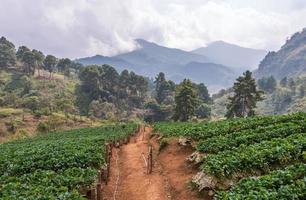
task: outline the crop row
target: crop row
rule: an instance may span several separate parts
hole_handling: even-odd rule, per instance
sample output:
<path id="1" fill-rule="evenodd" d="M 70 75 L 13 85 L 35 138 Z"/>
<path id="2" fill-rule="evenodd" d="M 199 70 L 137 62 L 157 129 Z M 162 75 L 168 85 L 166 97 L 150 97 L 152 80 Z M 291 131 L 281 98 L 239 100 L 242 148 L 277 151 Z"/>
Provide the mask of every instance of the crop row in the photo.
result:
<path id="1" fill-rule="evenodd" d="M 32 138 L 7 143 L 0 145 L 0 199 L 82 199 L 78 191 L 81 188 L 91 185 L 96 179 L 99 168 L 105 164 L 105 142 L 120 140 L 127 137 L 136 130 L 136 124 L 122 124 L 120 125 L 112 125 L 94 128 L 86 128 L 60 132 L 56 132 Z"/>
<path id="2" fill-rule="evenodd" d="M 306 199 L 306 164 L 297 164 L 288 167 L 282 170 L 277 170 L 263 176 L 246 178 L 241 180 L 232 188 L 228 191 L 219 191 L 215 197 L 215 199 L 230 200 L 255 199 L 279 199 L 283 200 L 292 199 Z"/>
<path id="3" fill-rule="evenodd" d="M 246 130 L 250 130 L 271 125 L 276 125 L 280 123 L 292 122 L 297 121 L 306 120 L 306 113 L 295 113 L 295 114 L 258 117 L 238 119 L 226 120 L 210 122 L 205 123 L 205 122 L 198 123 L 188 122 L 171 122 L 173 123 L 166 122 L 158 123 L 154 125 L 154 130 L 163 134 L 163 136 L 169 137 L 174 136 L 184 136 L 191 137 L 196 140 L 202 140 L 210 138 L 214 136 L 223 135 L 235 132 Z"/>
<path id="4" fill-rule="evenodd" d="M 217 177 L 230 177 L 235 174 L 242 173 L 252 173 L 255 171 L 259 171 L 264 172 L 272 168 L 272 166 L 285 165 L 292 162 L 304 160 L 305 158 L 306 142 L 306 136 L 305 132 L 304 133 L 292 135 L 286 138 L 277 138 L 270 141 L 265 141 L 248 146 L 246 145 L 241 145 L 237 148 L 232 150 L 220 152 L 220 153 L 207 156 L 203 161 L 201 168 L 207 173 L 213 175 Z"/>
<path id="5" fill-rule="evenodd" d="M 5 175 L 0 177 L 1 186 L 0 191 L 1 199 L 25 199 L 29 200 L 42 199 L 83 199 L 79 193 L 79 190 L 82 188 L 89 187 L 97 178 L 97 170 L 89 168 L 84 169 L 80 168 L 70 168 L 64 171 L 56 172 L 48 170 L 37 170 L 29 174 L 25 174 L 17 177 L 15 176 L 9 176 Z"/>
<path id="6" fill-rule="evenodd" d="M 197 146 L 197 150 L 201 152 L 213 153 L 217 153 L 222 151 L 229 150 L 239 147 L 241 144 L 245 145 L 249 145 L 255 143 L 259 143 L 266 140 L 270 140 L 274 138 L 282 138 L 286 137 L 290 135 L 306 132 L 306 121 L 302 121 L 299 123 L 292 123 L 292 122 L 274 125 L 271 125 L 266 127 L 262 127 L 252 130 L 246 130 L 235 132 L 225 135 L 216 136 L 205 140 L 200 141 Z"/>

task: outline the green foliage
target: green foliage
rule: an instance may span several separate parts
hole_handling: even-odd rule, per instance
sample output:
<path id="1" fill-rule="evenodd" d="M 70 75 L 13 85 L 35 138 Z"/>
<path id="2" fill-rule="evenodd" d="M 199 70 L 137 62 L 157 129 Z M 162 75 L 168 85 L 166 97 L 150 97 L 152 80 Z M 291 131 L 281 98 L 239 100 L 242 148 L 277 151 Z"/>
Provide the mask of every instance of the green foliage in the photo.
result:
<path id="1" fill-rule="evenodd" d="M 0 40 L 0 69 L 5 69 L 9 67 L 14 66 L 16 63 L 16 59 L 15 48 L 14 44 L 9 41 L 4 37 L 1 37 Z"/>
<path id="2" fill-rule="evenodd" d="M 197 94 L 200 101 L 204 103 L 209 104 L 213 101 L 212 100 L 210 97 L 207 87 L 202 83 L 201 83 L 197 85 L 196 86 L 197 90 Z"/>
<path id="3" fill-rule="evenodd" d="M 145 104 L 145 109 L 149 110 L 148 111 L 145 116 L 144 119 L 146 122 L 152 122 L 165 121 L 170 119 L 172 114 L 173 107 L 170 105 L 161 105 L 159 104 L 155 101 L 150 101 Z"/>
<path id="4" fill-rule="evenodd" d="M 67 77 L 71 76 L 70 75 L 70 68 L 72 68 L 73 64 L 73 63 L 70 59 L 66 58 L 62 59 L 61 58 L 57 64 L 57 69 L 61 72 Z"/>
<path id="5" fill-rule="evenodd" d="M 196 94 L 196 89 L 194 85 L 189 79 L 185 79 L 178 87 L 176 92 L 175 101 L 176 105 L 175 106 L 175 110 L 174 117 L 173 115 L 174 120 L 185 121 L 189 119 L 194 115 L 196 107 L 198 102 Z"/>
<path id="6" fill-rule="evenodd" d="M 292 199 L 305 199 L 306 195 L 305 191 L 306 187 L 305 180 L 306 168 L 306 164 L 298 164 L 289 166 L 285 169 L 274 171 L 264 176 L 257 177 L 253 177 L 242 179 L 241 181 L 228 191 L 219 191 L 216 195 L 216 199 L 228 200 L 257 199 L 279 199 L 283 200 Z"/>
<path id="7" fill-rule="evenodd" d="M 268 77 L 264 77 L 258 80 L 258 84 L 259 88 L 267 92 L 272 93 L 274 90 L 275 92 L 276 86 L 277 88 L 277 83 L 276 79 L 272 76 Z"/>
<path id="8" fill-rule="evenodd" d="M 175 84 L 171 81 L 167 81 L 164 73 L 160 72 L 155 79 L 154 84 L 155 82 L 155 89 L 156 95 L 155 100 L 156 98 L 157 103 L 161 104 L 165 103 L 169 104 L 173 102 L 169 101 L 171 102 L 165 102 L 167 99 L 168 98 L 174 95 L 175 89 Z"/>
<path id="9" fill-rule="evenodd" d="M 39 99 L 37 96 L 32 96 L 25 98 L 24 103 L 23 102 L 24 107 L 30 110 L 34 113 L 35 111 L 39 109 L 40 104 Z"/>
<path id="10" fill-rule="evenodd" d="M 23 56 L 21 61 L 24 63 L 25 69 L 26 74 L 30 75 L 34 75 L 35 71 L 37 68 L 37 64 L 36 55 L 31 51 L 27 51 L 29 52 L 25 52 Z"/>
<path id="11" fill-rule="evenodd" d="M 79 192 L 80 189 L 92 186 L 97 178 L 97 171 L 105 162 L 104 144 L 109 141 L 113 141 L 125 138 L 136 130 L 136 124 L 117 124 L 115 125 L 106 126 L 95 128 L 86 128 L 60 132 L 56 132 L 27 139 L 7 143 L 0 145 L 0 183 L 1 185 L 0 196 L 6 199 L 62 199 L 83 199 Z"/>
<path id="12" fill-rule="evenodd" d="M 44 61 L 43 60 L 44 68 L 44 69 L 50 72 L 50 77 L 54 71 L 55 71 L 57 63 L 57 58 L 55 56 L 51 55 L 47 55 Z"/>
<path id="13" fill-rule="evenodd" d="M 77 99 L 77 104 L 82 114 L 89 115 L 89 107 L 92 102 L 95 101 L 105 102 L 114 104 L 117 109 L 121 110 L 131 110 L 134 108 L 139 108 L 143 105 L 146 95 L 148 83 L 143 77 L 131 72 L 124 71 L 119 75 L 116 70 L 112 67 L 108 65 L 99 66 L 94 65 L 88 66 L 82 69 L 79 75 L 81 82 L 79 86 L 76 91 Z"/>
<path id="14" fill-rule="evenodd" d="M 273 125 L 261 127 L 253 129 L 249 129 L 230 133 L 225 135 L 221 135 L 212 137 L 205 140 L 202 140 L 198 143 L 197 148 L 198 151 L 210 153 L 217 153 L 222 151 L 229 150 L 236 148 L 243 144 L 243 145 L 247 145 L 255 143 L 259 143 L 265 140 L 271 140 L 274 138 L 283 138 L 293 134 L 301 133 L 306 130 L 306 120 L 299 120 L 295 121 L 293 120 L 288 123 L 283 123 L 281 122 Z"/>
<path id="15" fill-rule="evenodd" d="M 260 117 L 244 118 L 240 118 L 228 120 L 224 120 L 207 122 L 203 123 L 183 122 L 164 122 L 158 123 L 154 125 L 154 130 L 158 132 L 163 133 L 163 135 L 168 137 L 177 136 L 191 137 L 198 141 L 207 139 L 216 136 L 225 136 L 232 133 L 237 132 L 251 130 L 261 127 L 265 127 L 269 125 L 273 125 L 295 121 L 305 121 L 306 117 L 306 113 L 294 113 L 296 114 L 283 115 L 279 115 Z"/>
<path id="16" fill-rule="evenodd" d="M 104 102 L 100 100 L 95 100 L 91 102 L 89 106 L 89 115 L 95 117 L 102 119 L 113 119 L 115 116 L 116 112 L 116 108 L 114 104 L 112 103 Z"/>
<path id="17" fill-rule="evenodd" d="M 293 162 L 299 161 L 303 161 L 303 152 L 306 146 L 306 139 L 305 134 L 295 134 L 283 139 L 281 138 L 272 139 L 271 141 L 264 141 L 258 144 L 248 145 L 250 146 L 241 145 L 236 149 L 219 153 L 214 155 L 210 155 L 203 160 L 202 168 L 204 172 L 213 175 L 217 177 L 230 177 L 237 173 L 254 173 L 254 170 L 259 170 L 264 172 L 269 170 L 274 165 L 284 165 L 289 164 Z"/>
<path id="18" fill-rule="evenodd" d="M 22 114 L 23 111 L 21 109 L 7 108 L 0 108 L 0 118 L 3 118 L 16 115 L 21 114 Z"/>
<path id="19" fill-rule="evenodd" d="M 211 115 L 211 107 L 207 104 L 204 103 L 200 104 L 197 108 L 195 112 L 195 115 L 199 118 L 209 118 Z"/>
<path id="20" fill-rule="evenodd" d="M 262 92 L 257 90 L 255 81 L 252 77 L 252 73 L 250 71 L 246 71 L 243 75 L 243 76 L 238 77 L 233 87 L 234 91 L 234 95 L 235 96 L 229 97 L 229 103 L 227 106 L 227 110 L 226 116 L 227 118 L 242 117 L 252 116 L 256 114 L 255 113 L 254 109 L 256 108 L 256 104 L 257 102 L 262 100 Z"/>
<path id="21" fill-rule="evenodd" d="M 39 132 L 43 132 L 44 133 L 50 131 L 50 128 L 48 123 L 46 122 L 40 122 L 37 127 L 37 131 Z"/>
<path id="22" fill-rule="evenodd" d="M 16 54 L 16 58 L 17 56 L 18 60 L 22 61 L 23 58 L 26 52 L 30 52 L 31 51 L 28 47 L 24 46 L 20 46 L 17 51 Z"/>

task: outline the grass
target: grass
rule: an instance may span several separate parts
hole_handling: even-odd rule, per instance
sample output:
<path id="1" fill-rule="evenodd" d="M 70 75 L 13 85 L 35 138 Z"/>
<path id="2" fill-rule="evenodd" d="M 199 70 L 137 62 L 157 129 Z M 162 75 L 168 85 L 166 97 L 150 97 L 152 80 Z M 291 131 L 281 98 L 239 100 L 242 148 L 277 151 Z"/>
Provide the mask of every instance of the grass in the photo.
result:
<path id="1" fill-rule="evenodd" d="M 22 109 L 8 108 L 0 108 L 0 118 L 3 118 L 8 117 L 14 115 L 18 115 L 23 113 L 23 110 Z"/>

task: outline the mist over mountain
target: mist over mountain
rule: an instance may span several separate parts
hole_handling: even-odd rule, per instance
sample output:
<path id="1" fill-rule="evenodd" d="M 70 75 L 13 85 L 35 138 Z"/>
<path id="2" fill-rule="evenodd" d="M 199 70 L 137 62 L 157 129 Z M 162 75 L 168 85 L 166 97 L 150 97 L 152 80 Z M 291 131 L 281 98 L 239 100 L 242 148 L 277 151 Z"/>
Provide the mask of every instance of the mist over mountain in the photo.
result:
<path id="1" fill-rule="evenodd" d="M 223 41 L 217 41 L 210 43 L 207 47 L 203 47 L 193 50 L 192 53 L 194 53 L 208 57 L 213 63 L 216 63 L 232 67 L 237 70 L 243 71 L 257 68 L 260 62 L 264 57 L 267 53 L 267 51 L 242 47 L 234 44 L 227 43 Z"/>
<path id="2" fill-rule="evenodd" d="M 287 40 L 285 44 L 283 45 L 279 51 L 275 52 L 269 52 L 266 56 L 261 62 L 258 69 L 255 74 L 258 79 L 265 76 L 273 76 L 277 79 L 281 79 L 287 77 L 299 75 L 306 72 L 306 27 L 303 31 L 295 33 L 291 38 Z"/>
<path id="3" fill-rule="evenodd" d="M 160 72 L 164 72 L 171 79 L 178 82 L 187 77 L 197 82 L 202 82 L 208 85 L 209 89 L 215 88 L 228 87 L 232 82 L 238 73 L 231 67 L 219 64 L 214 64 L 209 57 L 194 53 L 178 49 L 165 47 L 142 39 L 135 40 L 138 44 L 139 48 L 133 51 L 111 57 L 106 57 L 101 55 L 97 55 L 92 57 L 82 58 L 75 60 L 85 65 L 94 64 L 108 64 L 114 66 L 116 69 L 121 70 L 126 69 L 131 70 L 146 76 L 153 77 Z"/>

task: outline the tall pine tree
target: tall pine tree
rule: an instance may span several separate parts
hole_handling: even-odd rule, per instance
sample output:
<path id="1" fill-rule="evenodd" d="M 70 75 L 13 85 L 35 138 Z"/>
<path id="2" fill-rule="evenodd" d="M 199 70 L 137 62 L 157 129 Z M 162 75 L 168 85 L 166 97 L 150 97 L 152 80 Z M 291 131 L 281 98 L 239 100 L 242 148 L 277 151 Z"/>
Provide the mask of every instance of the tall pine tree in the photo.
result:
<path id="1" fill-rule="evenodd" d="M 263 92 L 258 90 L 257 90 L 255 81 L 252 77 L 252 73 L 250 71 L 246 71 L 243 75 L 243 76 L 238 77 L 233 87 L 234 92 L 234 96 L 230 97 L 229 98 L 229 103 L 227 106 L 227 112 L 225 116 L 228 118 L 241 117 L 246 117 L 253 116 L 255 115 L 254 108 L 256 108 L 256 103 L 259 101 L 263 100 L 262 96 Z"/>
<path id="2" fill-rule="evenodd" d="M 184 79 L 184 80 L 178 87 L 176 92 L 175 101 L 176 105 L 175 108 L 175 112 L 173 118 L 174 120 L 185 121 L 189 120 L 195 113 L 195 110 L 197 106 L 198 102 L 197 96 L 196 89 L 193 83 L 188 79 Z"/>

